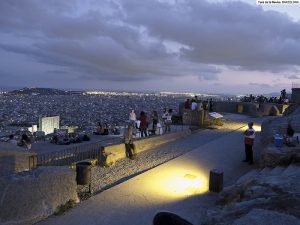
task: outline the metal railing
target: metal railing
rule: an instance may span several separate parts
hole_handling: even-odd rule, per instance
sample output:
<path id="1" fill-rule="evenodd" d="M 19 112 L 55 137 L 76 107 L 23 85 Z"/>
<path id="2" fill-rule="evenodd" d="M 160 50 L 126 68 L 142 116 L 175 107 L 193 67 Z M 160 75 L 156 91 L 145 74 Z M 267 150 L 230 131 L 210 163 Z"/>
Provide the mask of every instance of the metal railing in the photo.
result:
<path id="1" fill-rule="evenodd" d="M 47 153 L 42 154 L 35 156 L 37 158 L 29 158 L 29 164 L 30 168 L 34 168 L 37 166 L 71 166 L 75 163 L 81 161 L 89 159 L 96 159 L 101 162 L 103 156 L 101 152 L 101 147 L 104 146 L 103 141 L 116 140 L 116 137 L 113 138 L 111 138 L 92 143 L 88 143 L 88 144 L 71 147 L 63 150 Z M 179 132 L 190 128 L 188 125 L 183 125 L 171 125 L 171 132 Z M 166 127 L 162 126 L 163 134 Z"/>

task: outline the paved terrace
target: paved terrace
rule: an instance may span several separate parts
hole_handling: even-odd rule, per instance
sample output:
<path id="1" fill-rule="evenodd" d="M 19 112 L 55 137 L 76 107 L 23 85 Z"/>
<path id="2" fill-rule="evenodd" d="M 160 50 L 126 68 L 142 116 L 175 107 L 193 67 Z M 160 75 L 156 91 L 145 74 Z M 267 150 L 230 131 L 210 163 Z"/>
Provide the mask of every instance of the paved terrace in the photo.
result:
<path id="1" fill-rule="evenodd" d="M 141 224 L 150 225 L 156 212 L 165 210 L 174 212 L 180 215 L 195 224 L 200 224 L 207 208 L 213 205 L 216 198 L 217 194 L 208 192 L 208 181 L 209 171 L 213 168 L 218 168 L 224 172 L 224 184 L 228 185 L 235 181 L 242 175 L 258 165 L 250 166 L 240 161 L 244 158 L 243 134 L 242 133 L 246 127 L 246 122 L 240 128 L 227 129 L 225 134 L 221 135 L 217 135 L 215 139 L 177 158 L 167 162 L 135 177 L 100 193 L 81 203 L 80 205 L 61 216 L 54 216 L 46 220 L 39 223 L 44 225 L 57 224 L 85 224 L 118 225 L 122 224 L 141 225 Z M 200 181 L 201 187 L 196 187 L 194 183 L 191 187 L 186 186 L 187 181 L 185 177 L 186 173 L 197 177 Z M 193 134 L 193 139 L 198 138 L 200 143 L 204 140 L 200 137 L 204 137 L 213 130 L 205 130 Z M 257 160 L 259 133 L 255 148 L 255 159 Z M 239 117 L 245 121 L 249 121 L 249 118 Z M 187 137 L 187 146 L 189 141 Z"/>

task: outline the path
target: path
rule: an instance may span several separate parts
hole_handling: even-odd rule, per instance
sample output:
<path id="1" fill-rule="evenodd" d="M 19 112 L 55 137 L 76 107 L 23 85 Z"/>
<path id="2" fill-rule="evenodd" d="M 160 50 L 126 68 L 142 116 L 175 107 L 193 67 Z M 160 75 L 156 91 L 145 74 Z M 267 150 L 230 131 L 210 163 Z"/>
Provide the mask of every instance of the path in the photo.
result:
<path id="1" fill-rule="evenodd" d="M 233 182 L 239 177 L 254 167 L 241 162 L 244 156 L 244 151 L 242 143 L 242 128 L 229 133 L 217 139 L 199 147 L 175 159 L 163 164 L 98 194 L 83 202 L 75 208 L 58 217 L 54 216 L 46 220 L 38 223 L 42 225 L 59 224 L 79 224 L 120 225 L 124 224 L 137 225 L 150 225 L 153 218 L 156 212 L 165 210 L 175 212 L 190 221 L 195 225 L 200 223 L 207 208 L 213 205 L 217 195 L 214 193 L 205 192 L 207 187 L 209 172 L 212 168 L 218 168 L 224 172 L 224 184 L 227 185 Z M 201 179 L 203 185 L 206 183 L 201 190 L 197 190 L 194 186 L 190 187 L 184 186 L 189 182 L 185 177 L 186 173 Z M 204 191 L 203 194 L 192 195 L 196 191 Z M 201 132 L 198 133 L 200 137 Z"/>

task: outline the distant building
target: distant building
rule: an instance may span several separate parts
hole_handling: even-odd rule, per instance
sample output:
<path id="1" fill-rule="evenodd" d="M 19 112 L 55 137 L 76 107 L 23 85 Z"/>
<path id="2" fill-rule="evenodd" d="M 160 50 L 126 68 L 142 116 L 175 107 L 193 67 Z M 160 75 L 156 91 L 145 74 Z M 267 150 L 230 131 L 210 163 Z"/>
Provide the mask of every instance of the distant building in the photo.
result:
<path id="1" fill-rule="evenodd" d="M 46 136 L 48 134 L 54 133 L 55 128 L 56 129 L 59 129 L 59 116 L 53 116 L 51 117 L 43 117 L 39 119 L 39 131 L 41 131 L 45 132 Z"/>

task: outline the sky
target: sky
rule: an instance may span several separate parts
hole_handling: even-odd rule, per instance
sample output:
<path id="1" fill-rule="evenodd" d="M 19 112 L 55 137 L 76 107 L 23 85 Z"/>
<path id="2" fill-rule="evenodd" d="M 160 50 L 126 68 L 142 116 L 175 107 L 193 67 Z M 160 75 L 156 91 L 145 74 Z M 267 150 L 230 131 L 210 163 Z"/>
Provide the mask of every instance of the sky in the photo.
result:
<path id="1" fill-rule="evenodd" d="M 233 1 L 191 0 L 48 0 L 0 0 L 0 87 L 49 87 L 63 89 L 109 90 L 144 91 L 162 91 L 208 93 L 253 94 L 261 94 L 280 91 L 285 88 L 289 91 L 293 83 L 300 83 L 300 4 L 283 5 L 279 4 L 267 5 L 258 5 L 255 0 Z"/>

